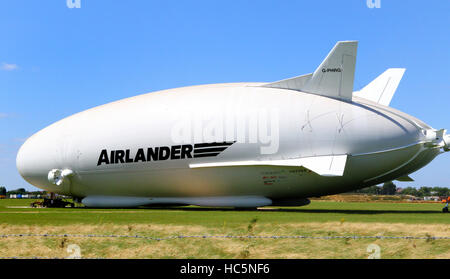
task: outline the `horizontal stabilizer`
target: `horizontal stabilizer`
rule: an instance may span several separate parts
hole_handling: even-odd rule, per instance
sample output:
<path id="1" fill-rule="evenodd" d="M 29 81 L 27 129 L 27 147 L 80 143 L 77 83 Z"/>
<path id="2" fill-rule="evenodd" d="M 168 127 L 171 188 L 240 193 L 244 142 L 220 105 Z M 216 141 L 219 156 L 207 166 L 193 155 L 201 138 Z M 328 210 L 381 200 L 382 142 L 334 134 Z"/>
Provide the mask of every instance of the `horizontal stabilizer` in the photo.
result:
<path id="1" fill-rule="evenodd" d="M 385 106 L 389 105 L 401 80 L 406 69 L 402 68 L 392 68 L 388 69 L 365 87 L 359 91 L 353 93 L 355 96 L 363 98 L 380 104 Z"/>
<path id="2" fill-rule="evenodd" d="M 351 101 L 352 100 L 355 66 L 356 65 L 357 41 L 342 41 L 337 43 L 317 69 L 311 74 L 300 76 L 263 85 L 265 87 L 278 88 L 296 90 L 309 93 L 335 98 Z"/>
<path id="3" fill-rule="evenodd" d="M 300 158 L 296 159 L 278 160 L 256 161 L 245 161 L 223 162 L 204 163 L 190 164 L 190 168 L 224 167 L 253 166 L 275 166 L 298 167 L 303 167 L 308 169 L 322 176 L 342 176 L 344 172 L 347 159 L 347 155 L 333 155 L 329 156 L 320 156 Z"/>
<path id="4" fill-rule="evenodd" d="M 405 175 L 407 176 L 403 176 L 396 179 L 397 181 L 406 182 L 412 182 L 415 180 L 410 177 L 411 176 Z"/>

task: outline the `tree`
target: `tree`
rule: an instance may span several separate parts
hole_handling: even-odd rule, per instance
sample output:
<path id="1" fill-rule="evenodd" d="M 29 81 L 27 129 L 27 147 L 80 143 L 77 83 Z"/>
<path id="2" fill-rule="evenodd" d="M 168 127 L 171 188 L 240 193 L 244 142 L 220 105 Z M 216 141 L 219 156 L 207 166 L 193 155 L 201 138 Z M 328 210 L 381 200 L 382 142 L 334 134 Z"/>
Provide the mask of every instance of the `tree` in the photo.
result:
<path id="1" fill-rule="evenodd" d="M 375 186 L 371 186 L 353 191 L 354 193 L 369 194 L 380 194 L 381 190 L 382 189 L 378 186 L 374 185 Z"/>
<path id="2" fill-rule="evenodd" d="M 392 182 L 388 182 L 384 183 L 381 189 L 381 194 L 386 195 L 394 195 L 396 192 L 396 185 L 391 181 Z"/>
<path id="3" fill-rule="evenodd" d="M 18 188 L 20 189 L 13 190 L 6 192 L 9 194 L 25 194 L 28 192 L 23 188 Z"/>
<path id="4" fill-rule="evenodd" d="M 450 192 L 448 188 L 444 187 L 433 187 L 431 191 L 435 193 L 435 195 L 440 196 L 449 196 L 450 194 Z"/>
<path id="5" fill-rule="evenodd" d="M 432 189 L 431 187 L 427 187 L 423 186 L 425 187 L 421 187 L 418 191 L 419 196 L 423 197 L 426 196 L 431 196 Z"/>
<path id="6" fill-rule="evenodd" d="M 412 187 L 406 187 L 408 188 L 404 188 L 401 193 L 403 195 L 408 195 L 417 196 L 419 195 L 417 189 Z"/>
<path id="7" fill-rule="evenodd" d="M 0 195 L 6 196 L 6 193 L 7 191 L 5 187 L 0 187 Z"/>

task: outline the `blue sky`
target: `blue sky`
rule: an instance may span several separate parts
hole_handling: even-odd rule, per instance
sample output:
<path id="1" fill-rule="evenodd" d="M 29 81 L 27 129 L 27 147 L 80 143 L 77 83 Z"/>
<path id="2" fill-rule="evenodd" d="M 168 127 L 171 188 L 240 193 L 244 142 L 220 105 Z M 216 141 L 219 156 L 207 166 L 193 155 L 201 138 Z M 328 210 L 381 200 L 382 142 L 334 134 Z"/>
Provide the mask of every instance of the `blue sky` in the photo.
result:
<path id="1" fill-rule="evenodd" d="M 313 71 L 338 40 L 359 40 L 359 45 L 354 89 L 359 89 L 389 67 L 406 67 L 407 71 L 390 106 L 418 117 L 436 128 L 450 128 L 449 96 L 450 90 L 450 1 L 395 1 L 381 0 L 381 8 L 368 8 L 365 0 L 329 1 L 180 1 L 137 1 L 81 0 L 81 8 L 68 9 L 65 0 L 34 1 L 24 0 L 0 0 L 0 184 L 10 189 L 21 187 L 35 189 L 21 178 L 15 167 L 16 153 L 23 141 L 37 131 L 62 118 L 83 110 L 112 101 L 135 95 L 162 89 L 198 84 L 247 81 L 273 81 Z M 450 154 L 443 154 L 413 176 L 417 181 L 412 183 L 397 183 L 398 186 L 450 186 Z"/>

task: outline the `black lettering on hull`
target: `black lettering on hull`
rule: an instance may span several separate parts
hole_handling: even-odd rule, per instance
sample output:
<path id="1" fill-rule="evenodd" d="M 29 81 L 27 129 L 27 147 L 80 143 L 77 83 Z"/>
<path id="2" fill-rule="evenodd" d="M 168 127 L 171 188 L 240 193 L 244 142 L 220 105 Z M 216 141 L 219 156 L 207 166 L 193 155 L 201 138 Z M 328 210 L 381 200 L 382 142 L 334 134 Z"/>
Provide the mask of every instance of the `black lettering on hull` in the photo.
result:
<path id="1" fill-rule="evenodd" d="M 198 158 L 218 156 L 235 142 L 221 142 L 219 143 L 201 143 L 193 145 L 184 145 L 166 146 L 147 148 L 140 148 L 134 153 L 131 149 L 119 150 L 110 150 L 110 156 L 108 156 L 108 149 L 102 149 L 96 166 L 112 164 L 141 163 L 155 161 L 172 160 Z"/>

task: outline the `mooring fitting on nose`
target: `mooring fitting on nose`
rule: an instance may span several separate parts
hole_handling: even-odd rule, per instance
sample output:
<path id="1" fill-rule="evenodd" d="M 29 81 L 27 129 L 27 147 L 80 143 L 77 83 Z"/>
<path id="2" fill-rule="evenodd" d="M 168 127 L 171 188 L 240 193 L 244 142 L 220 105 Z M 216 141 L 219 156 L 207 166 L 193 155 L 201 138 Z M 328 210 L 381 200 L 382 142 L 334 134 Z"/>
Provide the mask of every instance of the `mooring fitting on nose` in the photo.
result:
<path id="1" fill-rule="evenodd" d="M 48 176 L 48 181 L 53 184 L 57 186 L 59 186 L 68 181 L 69 179 L 74 173 L 73 171 L 69 169 L 65 169 L 61 170 L 62 169 L 53 169 L 49 171 Z"/>

